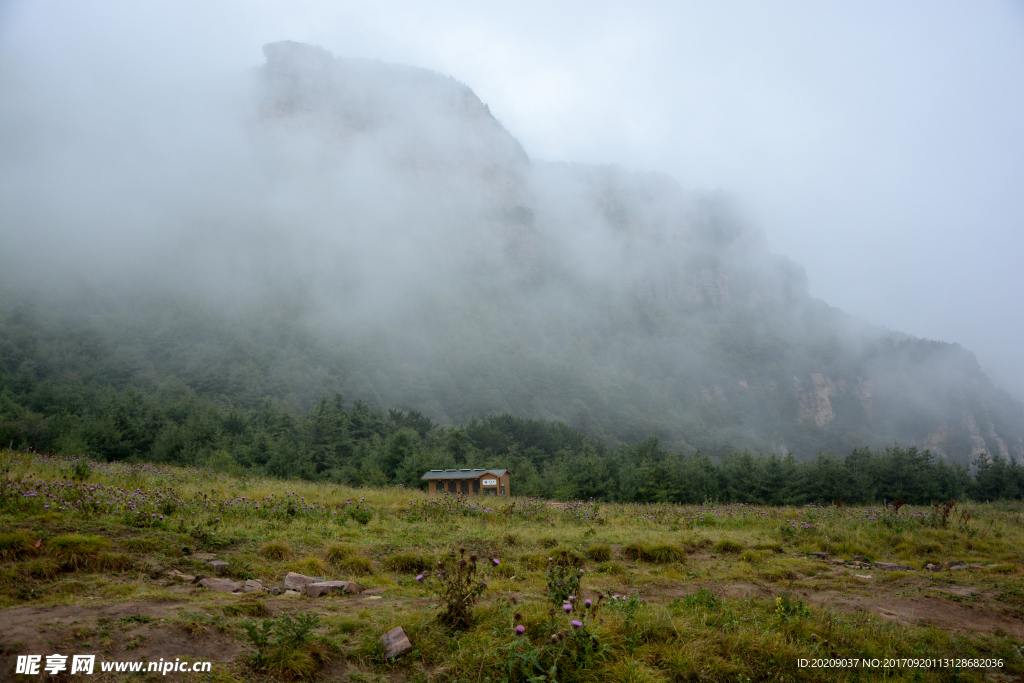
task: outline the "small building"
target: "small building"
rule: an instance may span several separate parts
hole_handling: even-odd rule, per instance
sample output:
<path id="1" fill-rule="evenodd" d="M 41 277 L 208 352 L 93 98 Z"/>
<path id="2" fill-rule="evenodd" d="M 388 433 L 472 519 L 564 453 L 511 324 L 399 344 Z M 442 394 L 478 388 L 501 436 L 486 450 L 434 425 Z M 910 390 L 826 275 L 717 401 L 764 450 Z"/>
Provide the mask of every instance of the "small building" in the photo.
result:
<path id="1" fill-rule="evenodd" d="M 457 469 L 431 470 L 420 478 L 428 482 L 428 490 L 430 494 L 449 492 L 447 493 L 506 495 L 510 495 L 510 471 L 503 469 Z"/>

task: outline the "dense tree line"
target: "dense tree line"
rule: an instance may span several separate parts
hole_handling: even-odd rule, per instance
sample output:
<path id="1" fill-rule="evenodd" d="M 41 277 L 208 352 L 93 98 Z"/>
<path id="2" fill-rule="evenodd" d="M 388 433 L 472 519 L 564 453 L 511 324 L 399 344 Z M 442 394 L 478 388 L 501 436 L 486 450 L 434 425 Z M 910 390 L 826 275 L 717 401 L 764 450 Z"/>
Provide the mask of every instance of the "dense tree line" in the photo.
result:
<path id="1" fill-rule="evenodd" d="M 349 405 L 339 394 L 301 415 L 270 399 L 254 409 L 221 406 L 173 380 L 165 380 L 153 393 L 80 381 L 19 383 L 8 374 L 0 387 L 0 438 L 5 445 L 66 453 L 85 453 L 107 460 L 139 460 L 212 467 L 225 472 L 332 481 L 358 486 L 421 486 L 420 476 L 429 469 L 464 467 L 503 467 L 512 470 L 515 493 L 558 498 L 591 498 L 621 501 L 694 503 L 705 499 L 771 504 L 845 501 L 854 504 L 900 499 L 915 503 L 954 499 L 1020 499 L 1024 493 L 1024 467 L 997 457 L 978 457 L 972 469 L 938 460 L 930 452 L 896 446 L 879 450 L 858 449 L 843 457 L 820 455 L 806 463 L 793 458 L 740 452 L 713 458 L 699 452 L 687 454 L 662 449 L 654 436 L 635 444 L 608 445 L 562 423 L 497 414 L 459 427 L 440 427 L 415 410 L 376 410 L 358 400 Z"/>

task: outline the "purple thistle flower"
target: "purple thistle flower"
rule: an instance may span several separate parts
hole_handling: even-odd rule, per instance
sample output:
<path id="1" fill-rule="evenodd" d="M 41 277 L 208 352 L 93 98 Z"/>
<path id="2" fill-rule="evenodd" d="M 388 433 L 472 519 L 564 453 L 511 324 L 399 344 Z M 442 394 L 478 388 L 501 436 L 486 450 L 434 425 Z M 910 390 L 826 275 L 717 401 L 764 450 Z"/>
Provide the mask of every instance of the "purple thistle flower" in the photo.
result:
<path id="1" fill-rule="evenodd" d="M 589 608 L 592 604 L 591 600 L 587 599 L 585 602 L 585 606 Z"/>
<path id="2" fill-rule="evenodd" d="M 526 627 L 520 624 L 515 627 L 515 629 L 516 633 L 521 635 L 521 634 L 525 633 Z"/>
<path id="3" fill-rule="evenodd" d="M 563 610 L 567 612 L 571 611 L 572 609 L 572 605 L 568 603 L 564 603 L 566 604 L 563 604 Z"/>
<path id="4" fill-rule="evenodd" d="M 416 580 L 419 582 L 420 582 L 424 579 L 424 575 L 422 574 L 420 574 L 416 576 Z"/>
<path id="5" fill-rule="evenodd" d="M 581 622 L 577 620 L 572 620 L 571 623 L 574 628 L 578 628 L 582 626 L 582 622 Z"/>
<path id="6" fill-rule="evenodd" d="M 496 566 L 500 565 L 500 560 L 497 558 L 492 558 L 492 563 Z"/>

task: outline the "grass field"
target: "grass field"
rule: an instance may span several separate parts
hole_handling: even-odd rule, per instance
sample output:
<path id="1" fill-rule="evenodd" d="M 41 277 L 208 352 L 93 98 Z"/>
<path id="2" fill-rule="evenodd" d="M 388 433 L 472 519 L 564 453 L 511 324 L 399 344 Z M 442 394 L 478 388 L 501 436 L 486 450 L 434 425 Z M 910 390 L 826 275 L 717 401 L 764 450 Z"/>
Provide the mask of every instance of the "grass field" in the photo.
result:
<path id="1" fill-rule="evenodd" d="M 110 464 L 0 450 L 0 680 L 33 680 L 14 673 L 18 655 L 95 654 L 98 661 L 201 659 L 212 662 L 210 673 L 129 674 L 97 671 L 90 679 L 253 681 L 298 678 L 361 681 L 683 681 L 1024 680 L 1024 509 L 1020 503 L 912 506 L 770 508 L 742 505 L 609 504 L 587 501 L 564 504 L 533 499 L 438 496 L 402 489 L 351 489 L 307 482 L 233 478 L 212 472 L 144 464 Z M 279 588 L 288 572 L 356 582 L 378 593 L 318 597 L 258 592 L 237 594 L 209 591 L 170 574 L 212 575 L 210 559 L 230 562 L 225 576 Z M 467 627 L 455 628 L 442 619 L 446 606 L 436 593 L 440 560 L 455 574 L 451 553 L 460 547 L 477 559 L 472 586 L 482 590 Z M 386 661 L 380 635 L 402 625 L 414 651 Z M 801 661 L 847 659 L 845 668 L 799 666 Z"/>

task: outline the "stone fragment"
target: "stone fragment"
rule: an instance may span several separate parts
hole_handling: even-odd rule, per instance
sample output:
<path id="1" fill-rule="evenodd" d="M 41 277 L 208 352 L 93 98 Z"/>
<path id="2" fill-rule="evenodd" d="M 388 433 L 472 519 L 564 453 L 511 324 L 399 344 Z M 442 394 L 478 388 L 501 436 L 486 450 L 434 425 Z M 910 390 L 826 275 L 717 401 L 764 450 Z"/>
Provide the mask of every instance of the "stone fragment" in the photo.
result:
<path id="1" fill-rule="evenodd" d="M 225 573 L 230 566 L 228 562 L 222 561 L 210 561 L 207 565 L 211 566 L 215 574 L 221 574 Z"/>
<path id="2" fill-rule="evenodd" d="M 339 593 L 361 593 L 364 588 L 355 582 L 343 581 L 322 581 L 305 585 L 306 593 L 309 597 L 319 597 L 328 593 L 336 592 Z"/>
<path id="3" fill-rule="evenodd" d="M 280 595 L 284 592 L 284 589 L 275 586 L 270 589 L 270 593 L 275 596 Z"/>
<path id="4" fill-rule="evenodd" d="M 893 571 L 893 570 L 904 571 L 910 571 L 913 569 L 909 566 L 892 563 L 880 562 L 875 562 L 874 567 L 881 569 Z"/>
<path id="5" fill-rule="evenodd" d="M 827 560 L 830 555 L 826 552 L 813 552 L 808 554 L 811 556 L 818 559 Z"/>
<path id="6" fill-rule="evenodd" d="M 382 593 L 386 590 L 382 587 L 367 589 L 362 591 L 362 595 L 377 595 Z"/>
<path id="7" fill-rule="evenodd" d="M 393 659 L 405 653 L 412 651 L 413 647 L 405 633 L 402 627 L 398 626 L 388 631 L 380 638 L 385 651 L 385 659 Z"/>
<path id="8" fill-rule="evenodd" d="M 853 562 L 858 562 L 866 564 L 871 564 L 871 560 L 863 555 L 855 555 L 852 559 Z"/>
<path id="9" fill-rule="evenodd" d="M 835 565 L 841 565 L 845 563 L 845 560 L 844 560 L 840 558 L 833 558 L 829 560 L 829 563 Z"/>
<path id="10" fill-rule="evenodd" d="M 245 581 L 244 586 L 244 592 L 262 592 L 264 588 L 261 580 L 254 580 L 250 579 Z"/>
<path id="11" fill-rule="evenodd" d="M 867 580 L 871 579 L 874 577 L 871 575 L 865 575 L 855 574 L 855 577 L 860 579 Z"/>
<path id="12" fill-rule="evenodd" d="M 931 563 L 927 563 L 925 567 L 927 571 L 931 571 L 932 572 L 941 570 L 941 565 Z"/>
<path id="13" fill-rule="evenodd" d="M 295 590 L 285 590 L 283 594 L 286 597 L 297 597 L 301 595 L 301 593 Z"/>
<path id="14" fill-rule="evenodd" d="M 377 595 L 371 595 L 364 598 L 367 600 L 381 600 L 383 596 Z"/>
<path id="15" fill-rule="evenodd" d="M 311 577 L 292 572 L 290 572 L 286 575 L 284 583 L 286 588 L 289 589 L 299 591 L 304 590 L 305 585 L 324 581 L 324 577 Z"/>
<path id="16" fill-rule="evenodd" d="M 191 583 L 195 580 L 195 576 L 186 574 L 172 568 L 167 574 L 168 577 L 176 581 L 187 583 Z"/>
<path id="17" fill-rule="evenodd" d="M 229 579 L 215 578 L 203 578 L 198 584 L 206 589 L 218 592 L 237 593 L 243 592 L 244 588 L 243 584 Z"/>

